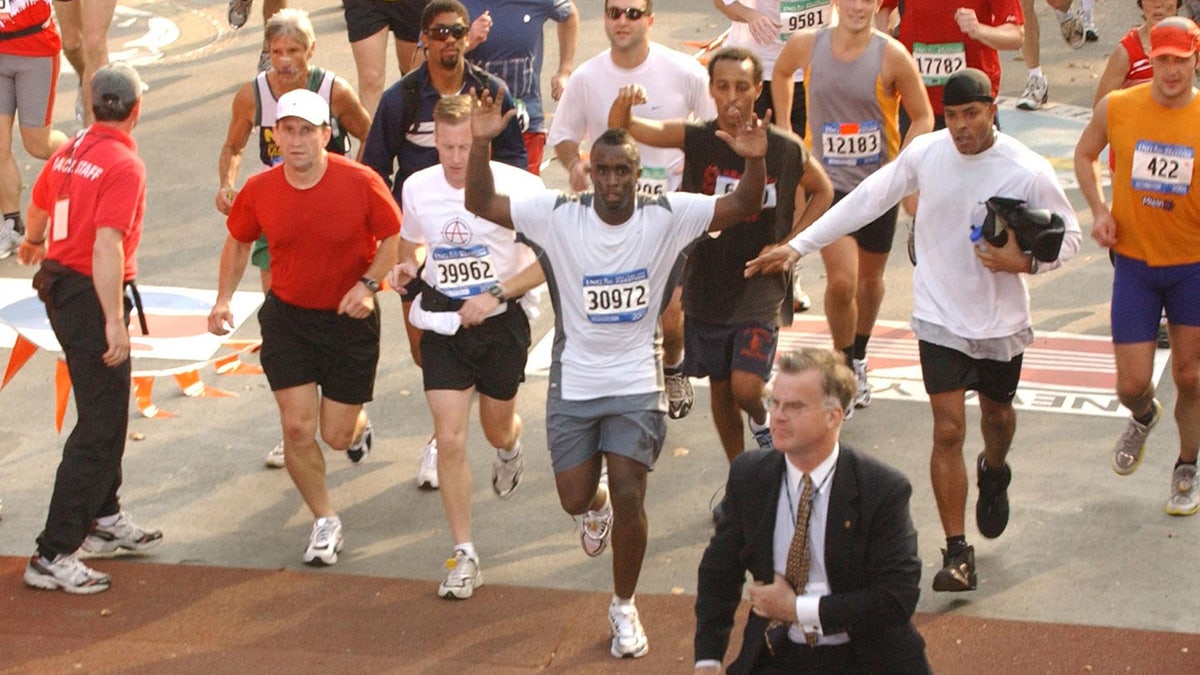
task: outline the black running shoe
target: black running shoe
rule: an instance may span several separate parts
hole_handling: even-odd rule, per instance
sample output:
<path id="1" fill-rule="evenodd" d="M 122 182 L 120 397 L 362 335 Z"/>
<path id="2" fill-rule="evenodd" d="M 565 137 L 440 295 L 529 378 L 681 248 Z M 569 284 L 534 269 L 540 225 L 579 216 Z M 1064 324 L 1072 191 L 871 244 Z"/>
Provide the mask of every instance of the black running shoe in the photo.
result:
<path id="1" fill-rule="evenodd" d="M 976 518 L 979 531 L 987 538 L 997 538 L 1005 531 L 1009 518 L 1009 504 L 1007 494 L 1007 488 L 1011 481 L 1011 470 L 1007 464 L 998 469 L 988 467 L 984 459 L 984 454 L 980 453 L 977 461 L 978 487 L 979 492 L 976 505 Z"/>
<path id="2" fill-rule="evenodd" d="M 934 577 L 932 587 L 934 591 L 945 592 L 959 592 L 975 590 L 977 585 L 973 546 L 966 546 L 952 556 L 943 549 L 943 567 Z"/>

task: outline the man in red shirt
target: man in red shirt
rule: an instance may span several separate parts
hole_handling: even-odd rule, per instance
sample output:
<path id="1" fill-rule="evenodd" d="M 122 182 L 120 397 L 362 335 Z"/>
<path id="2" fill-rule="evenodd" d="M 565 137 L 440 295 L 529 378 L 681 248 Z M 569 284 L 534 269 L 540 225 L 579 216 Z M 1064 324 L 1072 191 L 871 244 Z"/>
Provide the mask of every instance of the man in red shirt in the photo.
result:
<path id="1" fill-rule="evenodd" d="M 387 187 L 373 170 L 325 150 L 331 135 L 329 103 L 316 92 L 298 88 L 281 96 L 276 107 L 275 138 L 284 163 L 250 178 L 234 200 L 227 222 L 229 233 L 221 255 L 218 295 L 208 321 L 211 333 L 225 335 L 234 325 L 229 302 L 244 272 L 253 241 L 266 234 L 273 282 L 258 316 L 263 342 L 260 360 L 280 410 L 286 469 L 316 519 L 303 559 L 306 564 L 333 565 L 343 545 L 342 526 L 330 499 L 325 480 L 325 465 L 316 433 L 332 448 L 340 451 L 369 449 L 372 432 L 362 405 L 372 398 L 380 345 L 380 321 L 374 297 L 380 281 L 398 260 L 400 213 Z"/>
<path id="2" fill-rule="evenodd" d="M 123 289 L 137 276 L 135 254 L 141 235 L 146 196 L 145 169 L 130 134 L 140 115 L 141 82 L 133 68 L 118 64 L 99 69 L 89 84 L 95 123 L 52 155 L 34 185 L 27 214 L 28 228 L 18 253 L 21 264 L 42 264 L 33 280 L 65 357 L 75 393 L 78 422 L 65 443 L 45 526 L 23 577 L 27 586 L 87 595 L 107 590 L 111 578 L 88 567 L 75 556 L 78 549 L 99 554 L 124 549 L 141 553 L 161 543 L 162 532 L 142 530 L 121 509 L 117 493 L 122 481 L 121 463 L 127 430 L 130 390 L 130 343 L 127 322 L 131 305 Z"/>

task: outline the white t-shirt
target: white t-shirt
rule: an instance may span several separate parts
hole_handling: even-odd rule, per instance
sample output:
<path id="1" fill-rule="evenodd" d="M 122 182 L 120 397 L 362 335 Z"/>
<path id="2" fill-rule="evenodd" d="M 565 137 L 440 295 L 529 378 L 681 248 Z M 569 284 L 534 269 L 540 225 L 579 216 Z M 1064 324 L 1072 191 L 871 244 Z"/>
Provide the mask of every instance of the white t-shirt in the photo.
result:
<path id="1" fill-rule="evenodd" d="M 1028 293 L 1023 274 L 989 272 L 975 256 L 969 228 L 982 224 L 986 215 L 986 200 L 997 195 L 1025 200 L 1028 208 L 1045 208 L 1062 216 L 1067 231 L 1057 261 L 1040 264 L 1040 271 L 1052 270 L 1069 260 L 1079 249 L 1081 233 L 1076 216 L 1048 161 L 1011 137 L 996 131 L 994 145 L 978 155 L 962 155 L 945 129 L 917 137 L 895 160 L 876 171 L 789 244 L 804 256 L 867 224 L 915 189 L 921 191 L 915 222 L 915 250 L 918 263 L 913 276 L 913 318 L 944 327 L 960 338 L 977 340 L 1009 337 L 1031 327 Z"/>
<path id="2" fill-rule="evenodd" d="M 515 241 L 515 232 L 470 213 L 464 206 L 464 189 L 453 188 L 447 181 L 441 164 L 414 173 L 406 181 L 402 190 L 403 217 L 401 236 L 404 240 L 428 247 L 423 280 L 451 298 L 465 298 L 480 294 L 500 281 L 511 277 L 535 261 L 535 256 L 528 247 Z M 538 176 L 502 163 L 490 162 L 497 190 L 509 195 L 545 191 L 545 185 Z M 502 313 L 507 305 L 502 303 L 491 315 Z"/>
<path id="3" fill-rule="evenodd" d="M 813 29 L 830 24 L 833 10 L 831 0 L 764 0 L 723 0 L 724 4 L 729 5 L 737 3 L 755 10 L 780 24 L 781 28 L 776 40 L 766 45 L 759 43 L 751 33 L 748 22 L 732 21 L 729 34 L 725 41 L 724 46 L 745 48 L 758 57 L 762 63 L 764 80 L 771 81 L 775 63 L 786 41 L 791 34 L 800 30 Z M 792 79 L 797 82 L 803 81 L 804 69 L 797 69 Z"/>
<path id="4" fill-rule="evenodd" d="M 668 278 L 679 254 L 691 241 L 704 234 L 712 221 L 716 197 L 675 192 L 653 198 L 640 196 L 631 219 L 619 225 L 606 224 L 596 215 L 590 192 L 570 197 L 556 190 L 533 195 L 510 195 L 512 221 L 522 236 L 544 251 L 543 263 L 556 314 L 556 331 L 550 387 L 564 400 L 588 400 L 603 397 L 662 392 L 660 313 L 666 302 Z"/>
<path id="5" fill-rule="evenodd" d="M 634 116 L 652 120 L 710 119 L 716 116 L 715 106 L 708 92 L 708 72 L 689 56 L 651 41 L 647 58 L 634 69 L 616 67 L 609 49 L 586 61 L 573 72 L 557 107 L 547 140 L 551 148 L 564 141 L 573 141 L 583 146 L 584 142 L 593 140 L 608 129 L 608 114 L 620 88 L 625 85 L 640 84 L 646 89 L 648 102 L 631 108 Z M 638 144 L 643 173 L 637 189 L 644 194 L 658 194 L 679 189 L 684 154 L 680 149 L 656 148 Z"/>

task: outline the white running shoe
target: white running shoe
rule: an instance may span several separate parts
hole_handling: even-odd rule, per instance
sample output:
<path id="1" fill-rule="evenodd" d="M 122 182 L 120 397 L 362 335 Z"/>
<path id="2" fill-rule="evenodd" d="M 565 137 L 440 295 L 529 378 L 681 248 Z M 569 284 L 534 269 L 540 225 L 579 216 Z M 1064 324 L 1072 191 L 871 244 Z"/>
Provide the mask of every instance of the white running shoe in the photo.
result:
<path id="1" fill-rule="evenodd" d="M 13 218 L 5 218 L 0 226 L 0 259 L 8 258 L 13 253 L 17 251 L 24 238 L 24 230 L 20 223 L 19 219 Z"/>
<path id="2" fill-rule="evenodd" d="M 111 584 L 110 576 L 91 569 L 74 555 L 59 555 L 52 561 L 45 563 L 37 553 L 31 557 L 24 574 L 24 583 L 31 587 L 49 590 L 60 589 L 71 594 L 93 594 L 108 590 Z"/>
<path id="3" fill-rule="evenodd" d="M 1172 479 L 1171 494 L 1165 506 L 1165 512 L 1170 515 L 1177 516 L 1187 516 L 1195 514 L 1200 508 L 1200 493 L 1197 482 L 1197 466 L 1193 464 L 1182 464 L 1174 469 Z"/>
<path id="4" fill-rule="evenodd" d="M 103 526 L 94 520 L 91 530 L 82 543 L 82 550 L 89 553 L 98 554 L 111 553 L 121 549 L 139 553 L 148 551 L 158 546 L 163 538 L 162 532 L 157 530 L 144 530 L 133 522 L 126 512 L 122 511 L 117 514 L 117 520 L 111 525 Z"/>
<path id="5" fill-rule="evenodd" d="M 852 359 L 852 365 L 857 381 L 857 387 L 855 396 L 853 400 L 853 406 L 856 408 L 865 408 L 869 406 L 871 401 L 871 390 L 867 375 L 868 365 L 868 361 L 865 359 Z"/>
<path id="6" fill-rule="evenodd" d="M 611 498 L 607 490 L 607 483 L 603 482 L 606 492 L 606 502 L 598 511 L 589 510 L 580 519 L 580 542 L 585 553 L 590 557 L 596 557 L 603 553 L 607 546 L 610 538 L 613 521 L 613 514 Z"/>
<path id="7" fill-rule="evenodd" d="M 1016 105 L 1018 109 L 1031 111 L 1040 109 L 1048 100 L 1048 80 L 1043 76 L 1030 73 L 1027 77 L 1025 88 Z"/>
<path id="8" fill-rule="evenodd" d="M 437 467 L 437 445 L 435 436 L 432 436 L 420 451 L 418 457 L 418 467 L 416 479 L 417 487 L 423 490 L 437 490 L 439 486 Z"/>
<path id="9" fill-rule="evenodd" d="M 801 285 L 800 274 L 798 267 L 793 270 L 793 280 L 792 284 L 793 298 L 793 312 L 803 312 L 811 309 L 812 303 L 810 296 L 804 291 Z"/>
<path id="10" fill-rule="evenodd" d="M 286 467 L 286 463 L 283 440 L 281 440 L 266 456 L 264 462 L 267 467 L 278 469 Z"/>
<path id="11" fill-rule="evenodd" d="M 1063 38 L 1072 49 L 1077 49 L 1081 48 L 1086 40 L 1084 17 L 1082 11 L 1078 8 L 1073 6 L 1065 12 L 1059 13 L 1060 28 L 1060 32 Z"/>
<path id="12" fill-rule="evenodd" d="M 689 378 L 679 368 L 669 369 L 663 368 L 664 380 L 668 403 L 668 416 L 672 419 L 680 419 L 687 416 L 694 403 L 694 390 Z"/>
<path id="13" fill-rule="evenodd" d="M 305 564 L 317 566 L 329 566 L 335 564 L 338 560 L 338 553 L 343 549 L 344 543 L 341 521 L 337 516 L 329 518 L 319 518 L 315 520 L 310 537 L 309 543 L 304 553 L 303 560 Z"/>
<path id="14" fill-rule="evenodd" d="M 638 610 L 632 603 L 625 605 L 619 605 L 615 603 L 610 605 L 609 616 L 612 633 L 612 639 L 610 653 L 617 658 L 639 658 L 645 656 L 649 650 L 647 637 L 639 619 Z"/>
<path id="15" fill-rule="evenodd" d="M 516 456 L 507 460 L 501 458 L 498 451 L 493 463 L 492 476 L 492 484 L 494 492 L 501 498 L 506 498 L 514 492 L 520 483 L 523 474 L 524 462 L 523 452 L 520 448 L 520 439 L 518 439 L 514 446 L 517 450 Z"/>
<path id="16" fill-rule="evenodd" d="M 445 599 L 467 599 L 471 597 L 474 590 L 483 584 L 482 575 L 479 569 L 478 561 L 471 558 L 463 551 L 456 549 L 452 558 L 446 560 L 447 577 L 438 587 L 438 596 Z"/>
<path id="17" fill-rule="evenodd" d="M 1110 463 L 1114 472 L 1123 476 L 1132 474 L 1139 466 L 1145 451 L 1145 443 L 1148 435 L 1161 418 L 1163 413 L 1162 404 L 1156 399 L 1152 399 L 1152 406 L 1153 416 L 1148 424 L 1141 424 L 1131 415 L 1128 421 L 1126 429 L 1121 436 L 1113 452 Z"/>

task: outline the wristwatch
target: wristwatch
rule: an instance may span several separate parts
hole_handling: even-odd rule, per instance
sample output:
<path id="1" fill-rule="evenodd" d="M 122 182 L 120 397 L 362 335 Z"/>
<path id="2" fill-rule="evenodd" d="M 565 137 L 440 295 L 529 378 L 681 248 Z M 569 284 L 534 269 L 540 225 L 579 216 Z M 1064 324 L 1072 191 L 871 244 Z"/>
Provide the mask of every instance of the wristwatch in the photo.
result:
<path id="1" fill-rule="evenodd" d="M 502 303 L 506 301 L 505 294 L 502 288 L 499 284 L 496 284 L 487 289 L 487 293 Z"/>
<path id="2" fill-rule="evenodd" d="M 380 282 L 364 276 L 359 280 L 373 293 L 377 293 L 380 289 Z"/>

